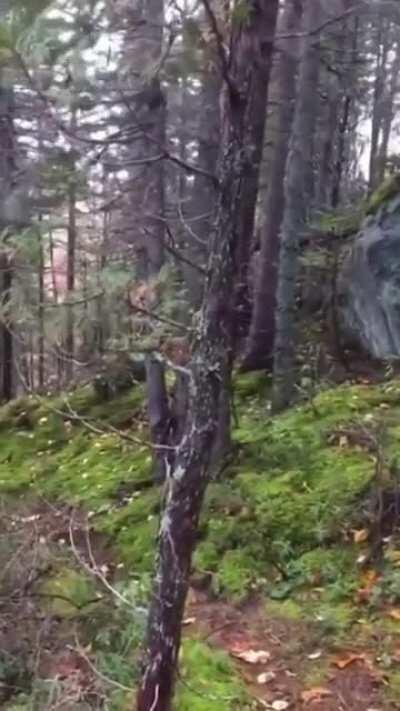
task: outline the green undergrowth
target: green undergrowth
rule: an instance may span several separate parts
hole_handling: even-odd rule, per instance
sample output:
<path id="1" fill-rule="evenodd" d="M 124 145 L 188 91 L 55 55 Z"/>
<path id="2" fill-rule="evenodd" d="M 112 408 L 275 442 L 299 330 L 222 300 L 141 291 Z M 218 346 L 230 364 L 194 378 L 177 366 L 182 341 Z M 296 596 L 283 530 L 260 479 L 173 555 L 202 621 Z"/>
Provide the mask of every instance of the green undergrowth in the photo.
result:
<path id="1" fill-rule="evenodd" d="M 214 649 L 203 642 L 195 640 L 186 640 L 183 645 L 180 663 L 180 679 L 174 708 L 180 711 L 235 711 L 244 710 L 251 707 L 243 685 L 236 672 L 233 663 L 225 652 Z"/>
<path id="2" fill-rule="evenodd" d="M 233 434 L 236 458 L 221 480 L 210 485 L 201 524 L 200 539 L 194 563 L 199 573 L 211 573 L 215 592 L 239 600 L 252 590 L 261 588 L 276 599 L 283 599 L 299 588 L 319 583 L 333 599 L 347 598 L 357 584 L 354 573 L 360 549 L 349 536 L 350 527 L 364 526 L 364 504 L 374 482 L 376 468 L 373 447 L 381 427 L 385 427 L 385 456 L 392 464 L 400 455 L 400 382 L 395 381 L 380 385 L 346 385 L 322 392 L 310 403 L 294 408 L 275 418 L 269 418 L 265 399 L 269 386 L 268 377 L 258 374 L 236 376 L 236 424 Z M 94 528 L 110 536 L 122 560 L 140 575 L 151 572 L 160 505 L 160 491 L 150 481 L 150 452 L 145 443 L 146 431 L 143 422 L 143 389 L 137 387 L 110 401 L 100 402 L 88 387 L 63 398 L 37 400 L 28 396 L 0 409 L 0 493 L 26 496 L 27 492 L 49 500 L 66 502 L 83 507 L 88 513 Z M 120 437 L 112 428 L 122 428 L 124 436 Z"/>
<path id="3" fill-rule="evenodd" d="M 360 583 L 359 556 L 368 552 L 369 540 L 355 541 L 354 531 L 369 528 L 369 502 L 376 487 L 393 488 L 400 455 L 400 380 L 377 385 L 346 385 L 320 392 L 313 400 L 272 419 L 268 413 L 269 378 L 261 374 L 235 375 L 235 424 L 233 435 L 235 457 L 222 478 L 208 487 L 194 562 L 195 573 L 211 580 L 213 593 L 239 602 L 253 592 L 265 594 L 268 615 L 307 626 L 311 651 L 328 640 L 338 643 L 361 625 L 356 599 Z M 73 621 L 85 611 L 86 625 L 95 620 L 93 647 L 99 672 L 125 686 L 131 686 L 144 626 L 143 607 L 148 598 L 162 492 L 151 483 L 151 460 L 144 418 L 144 393 L 141 386 L 103 403 L 88 387 L 64 397 L 41 399 L 23 398 L 0 409 L 0 493 L 5 501 L 43 500 L 71 504 L 87 512 L 92 528 L 106 536 L 123 566 L 119 572 L 124 598 L 141 590 L 138 605 L 140 622 L 123 611 L 114 613 L 96 600 L 97 590 L 87 578 L 61 565 L 42 583 L 43 611 Z M 186 640 L 183 652 L 176 709 L 202 711 L 246 709 L 246 697 L 229 658 L 198 640 Z M 373 614 L 376 597 L 384 597 L 391 606 L 400 604 L 400 578 L 389 559 L 369 603 Z M 114 691 L 110 708 L 119 711 L 126 706 L 128 692 Z M 383 480 L 377 483 L 378 450 Z M 397 562 L 396 542 L 389 555 Z"/>

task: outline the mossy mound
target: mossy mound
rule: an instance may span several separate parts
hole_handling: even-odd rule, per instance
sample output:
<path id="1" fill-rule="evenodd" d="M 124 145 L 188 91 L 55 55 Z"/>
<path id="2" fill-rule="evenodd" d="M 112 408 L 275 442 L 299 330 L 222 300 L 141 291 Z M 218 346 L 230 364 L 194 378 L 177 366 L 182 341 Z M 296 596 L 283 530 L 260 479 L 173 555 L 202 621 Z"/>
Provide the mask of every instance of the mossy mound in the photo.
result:
<path id="1" fill-rule="evenodd" d="M 318 578 L 328 586 L 333 585 L 336 571 L 343 571 L 343 588 L 350 589 L 353 583 L 351 575 L 361 549 L 349 536 L 350 527 L 363 525 L 364 505 L 374 481 L 376 470 L 373 444 L 381 427 L 385 427 L 385 457 L 393 463 L 400 454 L 400 382 L 396 381 L 379 386 L 349 385 L 322 392 L 311 403 L 295 408 L 276 418 L 269 418 L 264 397 L 268 384 L 267 377 L 247 375 L 236 377 L 238 423 L 233 432 L 237 453 L 236 460 L 222 480 L 209 486 L 201 526 L 201 540 L 195 556 L 195 567 L 201 572 L 211 573 L 215 591 L 240 599 L 255 587 L 279 594 Z M 103 404 L 89 390 L 78 391 L 67 398 L 48 400 L 22 399 L 0 410 L 0 494 L 25 494 L 29 489 L 34 495 L 82 506 L 89 514 L 93 527 L 111 536 L 123 560 L 141 574 L 151 572 L 160 505 L 160 490 L 152 485 L 150 470 L 151 458 L 143 422 L 143 390 L 137 388 Z M 123 438 L 112 428 L 122 428 Z"/>
<path id="2" fill-rule="evenodd" d="M 400 453 L 400 430 L 397 425 L 400 408 L 400 382 L 394 382 L 379 386 L 344 386 L 320 393 L 311 404 L 295 408 L 276 418 L 267 419 L 256 398 L 248 398 L 247 405 L 242 403 L 240 422 L 233 435 L 240 452 L 239 459 L 227 482 L 212 485 L 209 490 L 202 531 L 203 537 L 196 554 L 196 565 L 201 569 L 213 572 L 215 588 L 231 596 L 241 596 L 254 587 L 263 587 L 272 593 L 276 587 L 275 579 L 283 577 L 287 580 L 278 584 L 289 592 L 294 584 L 306 583 L 318 577 L 323 584 L 334 585 L 339 574 L 343 588 L 348 593 L 355 584 L 356 561 L 360 553 L 360 546 L 351 541 L 350 529 L 365 524 L 364 506 L 374 483 L 376 468 L 374 447 L 381 428 L 385 427 L 385 458 L 392 463 Z"/>

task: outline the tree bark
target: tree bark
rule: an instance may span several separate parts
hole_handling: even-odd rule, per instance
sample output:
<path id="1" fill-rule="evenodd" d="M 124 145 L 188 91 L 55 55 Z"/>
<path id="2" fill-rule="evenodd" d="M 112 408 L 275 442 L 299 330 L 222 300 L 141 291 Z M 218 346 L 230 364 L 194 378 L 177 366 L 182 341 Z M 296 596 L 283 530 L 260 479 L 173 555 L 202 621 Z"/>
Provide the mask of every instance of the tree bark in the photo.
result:
<path id="1" fill-rule="evenodd" d="M 192 357 L 187 371 L 189 404 L 183 436 L 166 487 L 166 500 L 159 533 L 159 553 L 149 617 L 146 663 L 137 701 L 137 711 L 170 711 L 171 707 L 181 635 L 181 625 L 188 586 L 192 553 L 196 543 L 198 525 L 204 494 L 209 478 L 209 458 L 216 433 L 222 384 L 231 370 L 233 350 L 233 308 L 232 287 L 237 275 L 237 261 L 243 180 L 246 168 L 244 148 L 249 122 L 255 119 L 249 111 L 253 81 L 262 54 L 261 47 L 265 34 L 269 29 L 265 24 L 268 3 L 252 0 L 249 4 L 249 14 L 244 23 L 235 22 L 231 31 L 229 56 L 223 66 L 225 83 L 222 120 L 223 129 L 218 172 L 219 192 L 214 234 L 210 248 L 209 273 L 198 330 L 192 346 Z"/>
<path id="2" fill-rule="evenodd" d="M 261 248 L 258 260 L 259 264 L 255 271 L 255 284 L 252 320 L 241 367 L 245 370 L 271 368 L 275 328 L 276 293 L 279 255 L 280 229 L 284 208 L 284 183 L 286 164 L 295 105 L 296 79 L 298 60 L 298 43 L 292 39 L 279 42 L 278 47 L 280 51 L 279 62 L 277 69 L 277 97 L 278 105 L 276 121 L 277 128 L 276 137 L 272 150 L 267 191 L 264 208 L 265 220 L 261 234 Z M 287 0 L 280 25 L 284 35 L 296 32 L 301 24 L 302 0 Z"/>
<path id="3" fill-rule="evenodd" d="M 13 276 L 13 268 L 6 248 L 2 247 L 0 254 L 0 352 L 2 359 L 1 367 L 0 400 L 9 401 L 13 396 L 13 334 L 10 310 L 10 301 Z M 13 120 L 14 114 L 14 100 L 13 87 L 9 85 L 5 73 L 0 69 L 0 210 L 3 215 L 3 208 L 11 189 L 12 178 L 15 168 L 15 141 Z"/>
<path id="4" fill-rule="evenodd" d="M 66 327 L 64 352 L 65 364 L 65 376 L 67 386 L 73 378 L 74 364 L 75 341 L 74 322 L 74 308 L 71 302 L 73 301 L 75 288 L 75 264 L 77 233 L 76 208 L 77 192 L 76 185 L 75 162 L 72 158 L 70 168 L 68 192 L 68 212 L 67 267 L 67 284 Z M 70 125 L 75 125 L 74 119 Z"/>
<path id="5" fill-rule="evenodd" d="M 382 128 L 384 95 L 389 47 L 389 27 L 387 19 L 381 14 L 378 19 L 376 44 L 377 60 L 375 74 L 373 96 L 373 108 L 369 168 L 369 189 L 371 193 L 377 187 L 378 181 L 379 150 L 380 136 Z"/>
<path id="6" fill-rule="evenodd" d="M 376 170 L 376 184 L 378 185 L 384 180 L 385 174 L 386 163 L 388 156 L 388 152 L 392 129 L 393 121 L 395 117 L 395 102 L 399 87 L 400 59 L 400 41 L 397 41 L 391 68 L 390 80 L 388 90 L 385 94 L 382 124 L 382 138 L 379 153 L 378 164 Z"/>
<path id="7" fill-rule="evenodd" d="M 289 404 L 293 396 L 295 383 L 296 327 L 296 292 L 300 251 L 300 241 L 305 232 L 313 193 L 313 148 L 317 117 L 315 110 L 318 94 L 320 59 L 320 51 L 318 39 L 311 33 L 321 24 L 322 16 L 320 0 L 307 0 L 305 7 L 304 30 L 308 35 L 304 41 L 304 48 L 300 68 L 297 99 L 292 133 L 286 167 L 285 206 L 281 234 L 281 246 L 277 293 L 276 329 L 273 370 L 273 411 L 279 411 Z"/>
<path id="8" fill-rule="evenodd" d="M 238 345 L 248 334 L 251 318 L 251 306 L 249 288 L 249 266 L 254 234 L 255 217 L 260 171 L 264 142 L 268 93 L 273 56 L 273 45 L 279 6 L 279 0 L 270 0 L 266 7 L 264 21 L 268 32 L 260 49 L 262 60 L 254 73 L 251 100 L 252 105 L 250 110 L 254 117 L 249 125 L 246 139 L 247 167 L 244 178 L 239 228 L 240 236 L 237 254 L 238 266 L 238 277 L 236 287 L 235 341 Z"/>

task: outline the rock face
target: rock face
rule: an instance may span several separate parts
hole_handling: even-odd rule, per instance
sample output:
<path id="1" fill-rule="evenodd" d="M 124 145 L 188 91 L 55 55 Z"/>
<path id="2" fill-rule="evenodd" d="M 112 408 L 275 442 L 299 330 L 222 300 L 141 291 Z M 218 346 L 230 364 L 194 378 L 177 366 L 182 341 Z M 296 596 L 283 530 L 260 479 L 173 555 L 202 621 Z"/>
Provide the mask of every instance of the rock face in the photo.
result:
<path id="1" fill-rule="evenodd" d="M 388 361 L 400 358 L 400 193 L 382 204 L 376 212 L 365 220 L 361 230 L 347 250 L 338 275 L 337 294 L 338 314 L 343 340 L 346 345 L 361 347 L 375 358 Z"/>

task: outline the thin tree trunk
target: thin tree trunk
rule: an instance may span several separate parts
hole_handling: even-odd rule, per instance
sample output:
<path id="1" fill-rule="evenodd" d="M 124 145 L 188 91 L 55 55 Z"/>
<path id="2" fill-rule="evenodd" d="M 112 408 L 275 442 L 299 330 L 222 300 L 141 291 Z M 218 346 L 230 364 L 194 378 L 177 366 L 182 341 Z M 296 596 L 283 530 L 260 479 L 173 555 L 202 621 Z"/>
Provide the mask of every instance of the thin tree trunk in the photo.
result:
<path id="1" fill-rule="evenodd" d="M 382 138 L 379 153 L 378 164 L 376 170 L 376 182 L 378 186 L 384 180 L 386 164 L 393 122 L 395 115 L 395 101 L 397 93 L 399 89 L 400 57 L 400 41 L 397 40 L 396 47 L 391 69 L 391 73 L 388 92 L 384 102 L 382 125 Z"/>
<path id="2" fill-rule="evenodd" d="M 42 238 L 40 232 L 38 233 L 39 247 L 39 256 L 38 279 L 39 288 L 38 291 L 39 300 L 38 313 L 38 325 L 39 329 L 38 342 L 38 385 L 40 393 L 44 391 L 45 379 L 45 332 L 44 315 L 45 299 L 44 276 L 44 254 Z"/>
<path id="3" fill-rule="evenodd" d="M 75 282 L 77 235 L 77 213 L 76 209 L 77 195 L 76 170 L 76 164 L 72 154 L 69 169 L 68 202 L 68 220 L 67 243 L 67 290 L 66 321 L 66 330 L 64 350 L 66 385 L 70 383 L 73 377 L 75 348 L 75 328 L 74 307 L 71 302 L 74 300 Z M 75 130 L 77 125 L 76 114 L 73 110 L 71 120 L 71 130 Z"/>
<path id="4" fill-rule="evenodd" d="M 278 103 L 276 123 L 277 127 L 276 137 L 272 150 L 266 199 L 264 208 L 265 220 L 261 235 L 261 247 L 258 266 L 255 270 L 255 283 L 253 311 L 251 325 L 242 364 L 243 369 L 255 369 L 271 367 L 275 328 L 276 292 L 279 255 L 280 229 L 284 208 L 284 183 L 286 164 L 295 105 L 296 83 L 296 76 L 298 61 L 298 48 L 297 43 L 294 39 L 279 43 L 280 53 L 277 75 L 277 99 Z M 282 34 L 296 32 L 301 24 L 302 0 L 287 0 L 281 22 Z"/>
<path id="5" fill-rule="evenodd" d="M 358 51 L 360 21 L 357 15 L 351 23 L 352 28 L 351 33 L 351 52 L 350 65 L 348 70 L 343 77 L 346 87 L 346 91 L 342 101 L 341 112 L 338 129 L 338 133 L 336 157 L 334 168 L 331 203 L 333 208 L 338 207 L 341 201 L 342 178 L 346 162 L 346 151 L 349 125 L 354 97 L 356 67 L 356 63 Z"/>
<path id="6" fill-rule="evenodd" d="M 246 20 L 242 25 L 237 20 L 232 30 L 230 50 L 228 84 L 224 90 L 223 129 L 218 175 L 219 179 L 219 196 L 209 263 L 210 275 L 205 294 L 198 333 L 193 345 L 192 359 L 188 367 L 189 386 L 188 391 L 189 402 L 184 432 L 167 484 L 165 509 L 162 516 L 159 535 L 159 553 L 149 617 L 146 663 L 137 701 L 137 711 L 170 711 L 171 707 L 181 635 L 181 625 L 188 586 L 192 553 L 196 542 L 198 525 L 204 494 L 209 478 L 209 458 L 216 433 L 222 384 L 231 371 L 233 351 L 233 309 L 232 286 L 237 276 L 236 252 L 239 246 L 242 184 L 246 168 L 244 148 L 249 122 L 255 119 L 249 111 L 254 76 L 260 61 L 262 40 L 271 32 L 266 22 L 267 4 L 252 0 Z"/>
<path id="7" fill-rule="evenodd" d="M 0 256 L 0 268 L 1 290 L 0 294 L 1 304 L 0 304 L 2 313 L 0 326 L 1 328 L 2 352 L 2 377 L 0 387 L 0 400 L 8 401 L 12 399 L 14 393 L 13 372 L 13 331 L 10 310 L 11 291 L 13 278 L 13 268 L 7 255 L 3 253 Z"/>
<path id="8" fill-rule="evenodd" d="M 380 134 L 382 129 L 383 111 L 383 104 L 389 47 L 389 27 L 386 18 L 381 14 L 378 19 L 377 36 L 377 61 L 375 75 L 373 97 L 373 107 L 369 169 L 369 189 L 371 193 L 376 188 L 378 179 L 379 147 Z"/>
<path id="9" fill-rule="evenodd" d="M 9 401 L 13 396 L 13 334 L 10 310 L 10 301 L 13 276 L 13 270 L 9 255 L 5 249 L 0 254 L 0 352 L 2 357 L 0 391 L 0 400 Z M 14 99 L 13 88 L 8 84 L 7 75 L 0 68 L 0 211 L 3 216 L 4 206 L 11 189 L 12 178 L 15 168 L 15 143 L 13 119 L 14 113 Z"/>
<path id="10" fill-rule="evenodd" d="M 304 49 L 300 69 L 298 92 L 289 153 L 286 166 L 285 207 L 281 235 L 281 247 L 277 294 L 276 333 L 274 351 L 274 379 L 273 410 L 277 411 L 287 406 L 293 397 L 295 382 L 296 327 L 296 293 L 300 251 L 300 241 L 305 232 L 312 194 L 313 176 L 313 148 L 316 123 L 316 108 L 318 93 L 320 54 L 319 44 L 315 36 L 309 35 L 304 41 Z M 305 7 L 304 28 L 306 33 L 311 33 L 321 24 L 322 16 L 320 0 L 307 0 Z"/>

